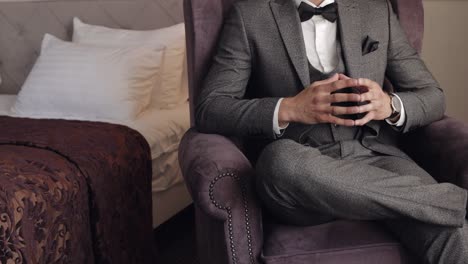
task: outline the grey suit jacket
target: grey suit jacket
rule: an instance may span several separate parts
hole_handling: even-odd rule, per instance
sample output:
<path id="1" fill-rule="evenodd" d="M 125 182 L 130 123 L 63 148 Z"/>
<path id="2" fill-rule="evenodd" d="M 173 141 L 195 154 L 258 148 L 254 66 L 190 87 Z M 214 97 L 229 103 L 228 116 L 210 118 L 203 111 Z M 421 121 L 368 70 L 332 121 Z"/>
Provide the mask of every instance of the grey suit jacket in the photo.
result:
<path id="1" fill-rule="evenodd" d="M 274 109 L 280 97 L 294 96 L 310 84 L 307 59 L 298 12 L 293 0 L 240 0 L 233 5 L 225 22 L 211 68 L 204 81 L 203 88 L 196 106 L 196 125 L 200 132 L 242 136 L 258 136 L 274 139 L 275 135 L 272 127 Z M 415 50 L 410 45 L 388 0 L 338 0 L 339 25 L 343 56 L 347 70 L 346 74 L 354 78 L 368 78 L 382 85 L 386 76 L 390 80 L 403 102 L 407 116 L 402 132 L 406 132 L 442 118 L 445 111 L 445 102 L 443 92 Z M 372 121 L 366 125 L 374 131 L 363 140 L 363 144 L 378 152 L 399 155 L 400 151 L 396 147 L 395 131 L 384 121 Z M 381 43 L 376 51 L 363 55 L 362 44 L 367 36 Z"/>

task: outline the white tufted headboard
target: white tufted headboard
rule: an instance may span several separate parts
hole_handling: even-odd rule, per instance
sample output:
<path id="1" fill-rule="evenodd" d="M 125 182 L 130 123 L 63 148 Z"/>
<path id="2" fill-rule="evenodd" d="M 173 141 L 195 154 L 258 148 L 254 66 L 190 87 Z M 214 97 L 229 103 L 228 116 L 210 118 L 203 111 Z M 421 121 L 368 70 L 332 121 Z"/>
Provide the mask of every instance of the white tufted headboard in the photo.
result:
<path id="1" fill-rule="evenodd" d="M 25 1 L 11 0 L 7 2 L 0 0 L 0 75 L 2 79 L 0 86 L 0 93 L 14 94 L 18 92 L 31 69 L 38 55 L 42 38 L 45 33 L 50 33 L 65 40 L 69 40 L 71 36 L 72 18 L 76 16 L 88 23 L 117 28 L 143 30 L 160 28 L 183 22 L 182 0 L 63 0 Z"/>

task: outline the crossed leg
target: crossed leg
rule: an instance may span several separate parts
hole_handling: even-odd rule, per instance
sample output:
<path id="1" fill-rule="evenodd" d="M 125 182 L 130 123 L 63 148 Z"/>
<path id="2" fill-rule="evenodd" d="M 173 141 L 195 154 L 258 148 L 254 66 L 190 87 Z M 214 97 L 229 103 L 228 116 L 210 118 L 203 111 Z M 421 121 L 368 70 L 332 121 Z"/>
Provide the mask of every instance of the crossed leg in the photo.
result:
<path id="1" fill-rule="evenodd" d="M 415 220 L 414 219 L 397 219 L 383 220 L 386 227 L 401 240 L 404 245 L 426 263 L 452 263 L 463 264 L 468 263 L 468 224 L 467 220 L 462 228 L 456 227 L 451 227 L 429 224 Z M 375 157 L 371 164 L 380 168 L 400 174 L 405 174 L 420 175 L 422 181 L 427 184 L 433 184 L 437 182 L 426 172 L 415 163 L 398 157 L 387 156 Z"/>
<path id="2" fill-rule="evenodd" d="M 256 166 L 257 174 L 257 188 L 260 198 L 273 213 L 294 223 L 313 224 L 317 211 L 325 217 L 364 220 L 383 220 L 388 228 L 400 238 L 402 242 L 418 255 L 425 257 L 428 263 L 461 263 L 459 259 L 468 259 L 467 226 L 461 228 L 465 222 L 467 192 L 450 183 L 438 183 L 428 174 L 413 162 L 403 158 L 387 156 L 372 156 L 356 159 L 335 159 L 325 155 L 315 148 L 307 147 L 290 140 L 278 140 L 267 146 L 260 156 Z M 414 240 L 418 240 L 415 245 L 408 245 Z"/>

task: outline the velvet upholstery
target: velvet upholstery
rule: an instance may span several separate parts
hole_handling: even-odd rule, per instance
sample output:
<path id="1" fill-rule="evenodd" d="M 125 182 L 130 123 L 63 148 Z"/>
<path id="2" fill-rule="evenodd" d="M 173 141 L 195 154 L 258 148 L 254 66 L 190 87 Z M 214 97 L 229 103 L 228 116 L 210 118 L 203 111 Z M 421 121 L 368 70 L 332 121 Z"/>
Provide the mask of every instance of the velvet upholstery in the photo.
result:
<path id="1" fill-rule="evenodd" d="M 187 53 L 188 80 L 189 82 L 189 94 L 191 121 L 191 125 L 194 126 L 194 103 L 199 93 L 201 83 L 207 72 L 214 54 L 220 31 L 222 27 L 225 15 L 229 11 L 231 4 L 236 0 L 211 0 L 207 1 L 199 0 L 192 1 L 184 0 L 184 14 L 186 25 Z"/>
<path id="2" fill-rule="evenodd" d="M 376 222 L 352 221 L 341 220 L 317 226 L 305 227 L 288 226 L 279 224 L 262 210 L 253 188 L 254 171 L 249 161 L 232 139 L 219 135 L 201 134 L 193 127 L 185 135 L 180 145 L 179 159 L 184 176 L 195 205 L 198 252 L 201 262 L 209 264 L 234 263 L 357 263 L 361 264 L 416 263 L 395 238 Z M 435 173 L 439 179 L 467 185 L 467 166 L 462 163 L 468 158 L 468 130 L 466 126 L 452 119 L 448 118 L 409 134 L 404 141 L 410 154 L 429 171 Z M 225 14 L 234 0 L 184 0 L 184 13 L 186 25 L 189 83 L 192 126 L 194 126 L 193 107 L 201 88 L 201 83 L 207 72 L 214 52 Z M 419 52 L 421 51 L 423 30 L 423 17 L 422 0 L 390 0 L 399 17 L 400 21 L 412 44 Z M 452 162 L 447 154 L 454 150 L 461 157 Z M 452 168 L 449 174 L 442 174 L 448 168 Z M 450 127 L 450 133 L 442 132 Z M 449 177 L 456 175 L 455 180 Z"/>
<path id="3" fill-rule="evenodd" d="M 304 227 L 289 226 L 277 224 L 270 224 L 265 227 L 265 241 L 262 259 L 265 263 L 270 264 L 284 263 L 293 264 L 306 263 L 310 264 L 341 263 L 351 264 L 372 263 L 386 264 L 401 263 L 414 263 L 404 252 L 402 246 L 387 232 L 386 232 L 375 222 L 340 220 L 318 226 Z"/>
<path id="4" fill-rule="evenodd" d="M 424 29 L 424 13 L 423 4 L 421 0 L 389 0 L 392 4 L 394 10 L 398 15 L 401 24 L 412 46 L 421 54 L 422 49 L 422 45 Z"/>
<path id="5" fill-rule="evenodd" d="M 226 252 L 229 247 L 234 249 L 239 259 L 250 259 L 250 251 L 253 257 L 259 256 L 262 244 L 262 216 L 258 201 L 254 195 L 252 182 L 254 171 L 249 161 L 233 142 L 223 136 L 198 133 L 193 127 L 185 135 L 181 143 L 179 154 L 181 169 L 190 193 L 194 201 L 197 217 L 197 243 L 200 248 L 199 252 L 202 263 L 229 263 L 235 255 L 230 250 Z M 225 256 L 218 256 L 219 252 L 224 252 Z M 247 236 L 250 235 L 250 243 Z"/>
<path id="6" fill-rule="evenodd" d="M 410 133 L 403 138 L 402 145 L 406 152 L 437 180 L 440 182 L 451 182 L 468 190 L 468 124 L 459 121 L 450 117 L 445 117 L 444 119 Z"/>

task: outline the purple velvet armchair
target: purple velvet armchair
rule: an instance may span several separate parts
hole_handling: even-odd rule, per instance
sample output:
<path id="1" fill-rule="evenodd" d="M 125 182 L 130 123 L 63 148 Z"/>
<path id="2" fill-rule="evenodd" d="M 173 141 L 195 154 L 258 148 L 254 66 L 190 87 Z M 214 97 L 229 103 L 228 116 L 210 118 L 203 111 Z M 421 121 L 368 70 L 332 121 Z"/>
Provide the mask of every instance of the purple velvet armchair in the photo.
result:
<path id="1" fill-rule="evenodd" d="M 181 141 L 179 159 L 185 180 L 194 201 L 195 209 L 198 253 L 202 264 L 265 263 L 269 264 L 284 263 L 292 264 L 299 263 L 395 264 L 400 263 L 419 263 L 402 246 L 395 238 L 376 222 L 340 220 L 316 226 L 301 227 L 281 225 L 263 211 L 254 191 L 253 181 L 255 173 L 250 162 L 235 141 L 220 135 L 198 133 L 193 122 L 194 102 L 198 96 L 202 81 L 209 67 L 222 25 L 224 16 L 234 0 L 184 0 L 184 6 L 187 40 L 188 64 L 192 126 Z M 439 181 L 448 181 L 468 189 L 468 125 L 447 117 L 442 120 L 408 134 L 402 140 L 402 146 L 412 157 Z M 393 0 L 392 4 L 413 46 L 420 51 L 422 46 L 423 26 L 423 13 L 422 0 Z"/>

